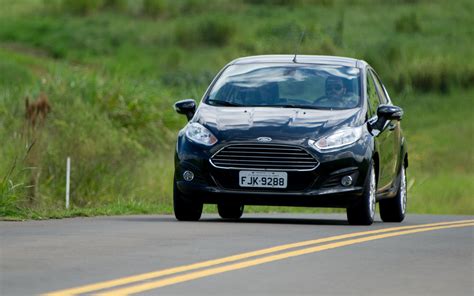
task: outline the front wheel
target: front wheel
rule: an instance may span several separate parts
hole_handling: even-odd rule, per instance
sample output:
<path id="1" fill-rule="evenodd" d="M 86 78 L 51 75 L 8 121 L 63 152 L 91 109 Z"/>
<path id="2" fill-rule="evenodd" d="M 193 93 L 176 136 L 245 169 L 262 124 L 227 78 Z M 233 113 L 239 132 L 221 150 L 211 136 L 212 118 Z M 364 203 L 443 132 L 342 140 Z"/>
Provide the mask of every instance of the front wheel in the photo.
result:
<path id="1" fill-rule="evenodd" d="M 406 169 L 403 164 L 400 173 L 400 182 L 396 197 L 388 199 L 382 200 L 379 202 L 380 214 L 382 221 L 387 222 L 402 222 L 404 219 L 406 214 L 407 198 L 407 188 Z"/>
<path id="2" fill-rule="evenodd" d="M 360 200 L 356 203 L 347 208 L 347 216 L 349 224 L 354 225 L 371 225 L 374 221 L 376 205 L 376 180 L 375 171 L 373 162 L 370 167 L 369 175 L 365 186 L 363 195 Z"/>
<path id="3" fill-rule="evenodd" d="M 234 219 L 234 220 L 238 219 L 242 216 L 244 209 L 244 205 L 238 204 L 218 204 L 217 206 L 220 217 L 224 219 Z"/>
<path id="4" fill-rule="evenodd" d="M 177 187 L 176 182 L 174 182 L 173 191 L 173 203 L 174 213 L 177 220 L 182 221 L 195 221 L 199 220 L 202 214 L 203 206 L 201 202 L 194 201 L 185 197 L 183 193 L 181 193 Z"/>

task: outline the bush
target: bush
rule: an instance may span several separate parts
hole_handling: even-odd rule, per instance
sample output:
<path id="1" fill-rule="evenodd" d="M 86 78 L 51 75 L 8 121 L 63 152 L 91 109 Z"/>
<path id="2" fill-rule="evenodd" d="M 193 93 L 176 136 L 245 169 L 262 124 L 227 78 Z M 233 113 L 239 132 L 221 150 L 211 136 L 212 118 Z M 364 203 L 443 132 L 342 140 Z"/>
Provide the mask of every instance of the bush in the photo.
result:
<path id="1" fill-rule="evenodd" d="M 412 64 L 408 70 L 408 73 L 411 85 L 414 88 L 423 91 L 435 91 L 447 92 L 450 78 L 449 76 L 448 69 L 444 63 L 435 63 L 423 61 L 415 64 Z"/>
<path id="2" fill-rule="evenodd" d="M 161 16 L 165 14 L 167 9 L 167 2 L 164 0 L 144 0 L 143 3 L 143 14 L 146 15 L 153 17 L 157 17 Z"/>
<path id="3" fill-rule="evenodd" d="M 199 0 L 189 0 L 185 1 L 178 1 L 178 8 L 180 13 L 187 14 L 193 14 L 200 13 L 207 10 L 209 7 L 209 3 L 205 1 Z"/>
<path id="4" fill-rule="evenodd" d="M 233 36 L 235 32 L 234 26 L 232 26 L 230 22 L 225 19 L 221 18 L 211 18 L 200 22 L 198 26 L 198 31 L 202 42 L 208 44 L 212 45 L 221 46 L 227 44 Z"/>
<path id="5" fill-rule="evenodd" d="M 432 92 L 447 93 L 452 89 L 458 87 L 468 88 L 474 84 L 474 68 L 466 65 L 460 65 L 447 59 L 439 59 L 434 58 L 430 59 L 416 59 L 408 63 L 408 67 L 398 67 L 390 69 L 386 67 L 384 68 L 386 73 L 390 73 L 387 78 L 389 78 L 389 82 L 395 86 L 398 91 L 402 91 L 406 89 L 411 89 L 423 92 Z"/>
<path id="6" fill-rule="evenodd" d="M 26 188 L 24 183 L 22 183 L 21 176 L 18 175 L 21 173 L 18 169 L 18 158 L 15 158 L 9 167 L 3 168 L 7 170 L 4 175 L 0 175 L 0 217 L 18 216 L 22 216 L 23 209 L 19 206 L 23 204 L 23 200 L 25 195 Z"/>
<path id="7" fill-rule="evenodd" d="M 23 121 L 24 117 L 23 108 L 24 100 L 20 97 L 21 87 L 27 82 L 19 81 L 8 85 L 0 85 L 1 90 L 0 95 L 0 139 L 2 139 L 2 145 L 0 145 L 0 217 L 17 216 L 24 216 L 22 207 L 25 203 L 27 195 L 27 190 L 26 181 L 31 168 L 26 167 L 24 160 L 27 156 L 30 148 L 26 145 L 23 133 Z M 15 66 L 21 68 L 20 64 Z"/>
<path id="8" fill-rule="evenodd" d="M 76 14 L 85 15 L 96 12 L 102 7 L 104 3 L 103 0 L 63 0 L 62 3 L 62 10 L 68 12 Z"/>
<path id="9" fill-rule="evenodd" d="M 419 18 L 417 14 L 413 12 L 413 13 L 401 16 L 395 22 L 395 29 L 397 32 L 404 33 L 416 33 L 421 31 L 421 24 Z"/>
<path id="10" fill-rule="evenodd" d="M 197 45 L 222 46 L 228 44 L 235 34 L 235 28 L 227 19 L 221 18 L 211 18 L 207 19 L 204 19 L 196 24 L 193 22 L 187 22 L 179 23 L 175 29 L 175 37 L 178 44 L 185 47 L 191 47 Z"/>
<path id="11" fill-rule="evenodd" d="M 110 9 L 118 11 L 127 12 L 128 8 L 128 4 L 127 0 L 102 0 L 104 1 L 102 7 L 106 9 Z"/>

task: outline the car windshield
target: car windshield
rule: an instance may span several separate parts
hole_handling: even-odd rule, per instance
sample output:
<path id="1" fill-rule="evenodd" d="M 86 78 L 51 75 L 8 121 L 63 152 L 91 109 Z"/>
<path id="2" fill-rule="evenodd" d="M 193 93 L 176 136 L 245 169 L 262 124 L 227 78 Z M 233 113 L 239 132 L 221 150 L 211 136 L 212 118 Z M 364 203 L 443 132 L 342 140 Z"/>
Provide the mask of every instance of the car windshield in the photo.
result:
<path id="1" fill-rule="evenodd" d="M 318 109 L 346 109 L 358 107 L 360 103 L 360 69 L 352 67 L 310 64 L 293 64 L 263 63 L 261 64 L 238 64 L 229 66 L 214 84 L 205 101 L 209 105 L 234 107 L 239 106 L 261 106 Z"/>

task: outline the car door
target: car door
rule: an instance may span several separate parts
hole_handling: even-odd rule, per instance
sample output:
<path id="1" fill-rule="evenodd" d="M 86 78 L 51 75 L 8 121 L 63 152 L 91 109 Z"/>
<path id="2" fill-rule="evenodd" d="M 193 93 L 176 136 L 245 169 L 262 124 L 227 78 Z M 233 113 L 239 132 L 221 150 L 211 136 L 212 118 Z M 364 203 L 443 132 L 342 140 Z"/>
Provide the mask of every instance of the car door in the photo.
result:
<path id="1" fill-rule="evenodd" d="M 378 135 L 380 168 L 379 169 L 379 187 L 380 191 L 385 191 L 390 189 L 394 184 L 397 173 L 399 148 L 400 146 L 398 141 L 400 133 L 399 122 L 395 120 L 387 122 L 384 130 Z M 371 79 L 380 104 L 391 104 L 383 85 L 373 69 L 369 69 L 369 81 Z"/>

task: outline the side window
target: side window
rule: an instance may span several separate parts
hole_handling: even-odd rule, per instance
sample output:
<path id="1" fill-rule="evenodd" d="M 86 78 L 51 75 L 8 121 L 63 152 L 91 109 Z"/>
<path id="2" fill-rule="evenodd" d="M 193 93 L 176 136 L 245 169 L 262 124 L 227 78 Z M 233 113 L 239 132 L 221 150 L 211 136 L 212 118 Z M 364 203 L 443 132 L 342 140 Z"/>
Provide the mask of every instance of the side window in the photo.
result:
<path id="1" fill-rule="evenodd" d="M 372 76 L 368 70 L 367 73 L 367 77 L 366 75 L 367 81 L 367 91 L 369 110 L 369 117 L 375 116 L 377 108 L 379 105 L 379 98 L 377 94 L 376 87 Z"/>
<path id="2" fill-rule="evenodd" d="M 384 89 L 384 93 L 387 100 L 387 103 L 390 104 L 391 104 L 391 99 L 385 86 L 386 85 L 382 85 L 383 89 Z"/>
<path id="3" fill-rule="evenodd" d="M 388 104 L 389 102 L 389 101 L 386 96 L 385 90 L 382 84 L 379 79 L 377 74 L 372 70 L 370 70 L 371 76 L 373 77 L 377 91 L 377 92 L 379 95 L 380 100 L 381 104 Z"/>

